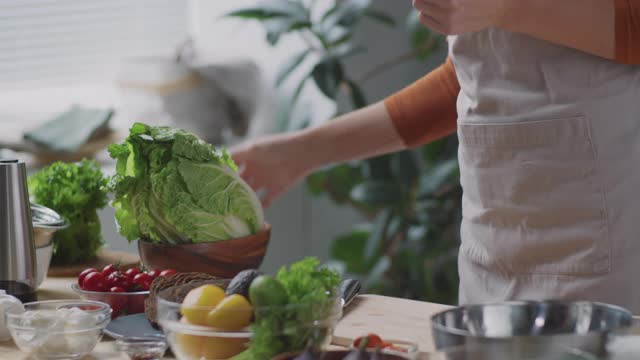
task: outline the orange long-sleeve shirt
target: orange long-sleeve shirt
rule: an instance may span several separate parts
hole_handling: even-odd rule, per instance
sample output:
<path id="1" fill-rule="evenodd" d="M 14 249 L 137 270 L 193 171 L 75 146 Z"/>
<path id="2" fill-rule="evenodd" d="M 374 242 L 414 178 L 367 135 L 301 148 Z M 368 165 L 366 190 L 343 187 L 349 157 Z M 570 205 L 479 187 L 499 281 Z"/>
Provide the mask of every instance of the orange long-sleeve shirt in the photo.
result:
<path id="1" fill-rule="evenodd" d="M 385 99 L 385 104 L 396 129 L 408 147 L 413 147 L 425 144 L 456 132 L 457 124 L 456 102 L 460 88 L 453 64 L 449 58 L 445 63 L 411 85 Z M 615 0 L 615 37 L 615 60 L 621 63 L 630 64 L 640 64 L 640 0 Z"/>

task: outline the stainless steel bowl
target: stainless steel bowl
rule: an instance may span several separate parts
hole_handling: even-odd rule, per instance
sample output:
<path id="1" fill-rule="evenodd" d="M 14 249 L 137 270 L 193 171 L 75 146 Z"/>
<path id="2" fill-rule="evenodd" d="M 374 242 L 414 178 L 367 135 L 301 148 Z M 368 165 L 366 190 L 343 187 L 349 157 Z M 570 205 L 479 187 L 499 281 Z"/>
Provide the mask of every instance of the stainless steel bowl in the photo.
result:
<path id="1" fill-rule="evenodd" d="M 436 314 L 431 318 L 432 332 L 437 350 L 457 346 L 489 346 L 495 353 L 495 360 L 514 359 L 510 357 L 504 357 L 504 354 L 525 353 L 538 349 L 563 347 L 583 350 L 598 355 L 603 354 L 606 341 L 606 334 L 615 329 L 631 326 L 632 322 L 632 314 L 624 308 L 606 304 L 589 302 L 571 302 L 550 301 L 546 302 L 509 302 L 493 304 L 462 306 Z"/>
<path id="2" fill-rule="evenodd" d="M 525 349 L 516 349 L 498 348 L 488 345 L 484 346 L 464 346 L 447 348 L 440 351 L 421 354 L 417 359 L 422 360 L 508 360 L 599 360 L 599 358 L 592 354 L 573 349 L 567 349 L 566 347 L 556 348 L 541 345 L 536 347 L 528 347 Z"/>
<path id="3" fill-rule="evenodd" d="M 55 211 L 42 205 L 30 203 L 33 228 L 33 236 L 36 249 L 37 276 L 36 285 L 39 287 L 45 279 L 48 271 L 53 253 L 53 237 L 56 232 L 65 228 L 69 225 L 66 220 Z"/>
<path id="4" fill-rule="evenodd" d="M 34 235 L 34 240 L 36 248 L 44 247 L 50 245 L 55 232 L 67 227 L 68 225 L 65 219 L 53 210 L 41 205 L 31 203 L 31 213 Z"/>

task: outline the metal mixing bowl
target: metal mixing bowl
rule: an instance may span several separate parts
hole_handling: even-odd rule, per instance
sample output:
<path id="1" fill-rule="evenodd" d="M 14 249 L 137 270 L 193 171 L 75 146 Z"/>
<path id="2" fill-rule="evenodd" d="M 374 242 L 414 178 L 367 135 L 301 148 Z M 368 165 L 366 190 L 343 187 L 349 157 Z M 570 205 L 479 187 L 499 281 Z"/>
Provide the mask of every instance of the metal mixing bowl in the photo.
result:
<path id="1" fill-rule="evenodd" d="M 36 285 L 39 287 L 45 279 L 48 271 L 53 253 L 53 237 L 56 232 L 65 228 L 69 225 L 66 220 L 55 211 L 42 205 L 31 203 L 31 213 L 33 228 L 34 241 L 36 249 L 37 276 Z"/>
<path id="2" fill-rule="evenodd" d="M 63 217 L 53 210 L 44 206 L 33 203 L 31 203 L 31 213 L 34 235 L 34 240 L 36 248 L 39 248 L 47 246 L 51 244 L 54 233 L 69 226 Z"/>
<path id="3" fill-rule="evenodd" d="M 589 302 L 571 302 L 549 301 L 547 302 L 509 302 L 493 304 L 464 306 L 444 311 L 433 316 L 431 320 L 432 332 L 437 350 L 455 346 L 487 346 L 494 351 L 496 360 L 509 359 L 503 354 L 527 353 L 528 349 L 553 348 L 563 347 L 584 350 L 598 355 L 603 354 L 606 341 L 606 334 L 612 330 L 632 325 L 632 314 L 624 308 L 606 304 Z"/>
<path id="4" fill-rule="evenodd" d="M 418 357 L 418 360 L 514 360 L 601 360 L 592 354 L 573 349 L 561 348 L 553 348 L 546 346 L 529 347 L 525 349 L 514 349 L 498 348 L 487 345 L 485 346 L 472 346 L 450 347 L 437 352 L 425 353 Z"/>

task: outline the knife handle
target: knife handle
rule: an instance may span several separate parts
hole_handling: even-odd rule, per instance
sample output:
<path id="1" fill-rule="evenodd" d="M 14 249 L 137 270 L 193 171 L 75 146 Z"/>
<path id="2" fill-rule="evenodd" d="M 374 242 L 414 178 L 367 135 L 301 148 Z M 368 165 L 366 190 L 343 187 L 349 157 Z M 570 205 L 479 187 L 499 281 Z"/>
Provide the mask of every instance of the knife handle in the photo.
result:
<path id="1" fill-rule="evenodd" d="M 359 281 L 354 279 L 346 279 L 341 282 L 340 287 L 340 292 L 342 300 L 342 308 L 346 308 L 359 293 L 361 289 L 361 285 Z"/>

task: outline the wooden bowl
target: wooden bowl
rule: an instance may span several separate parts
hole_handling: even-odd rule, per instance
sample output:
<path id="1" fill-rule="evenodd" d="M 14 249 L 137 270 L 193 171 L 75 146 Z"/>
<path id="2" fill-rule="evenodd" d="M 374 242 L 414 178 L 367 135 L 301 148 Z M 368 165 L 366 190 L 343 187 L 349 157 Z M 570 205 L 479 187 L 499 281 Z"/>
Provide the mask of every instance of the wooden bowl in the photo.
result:
<path id="1" fill-rule="evenodd" d="M 257 233 L 246 237 L 207 243 L 182 244 L 178 245 L 164 245 L 151 243 L 140 239 L 138 243 L 139 254 L 145 267 L 149 269 L 163 269 L 170 268 L 180 272 L 198 272 L 207 273 L 222 278 L 232 278 L 239 272 L 246 269 L 257 269 L 261 264 L 266 253 L 272 227 L 266 223 L 264 229 Z"/>

